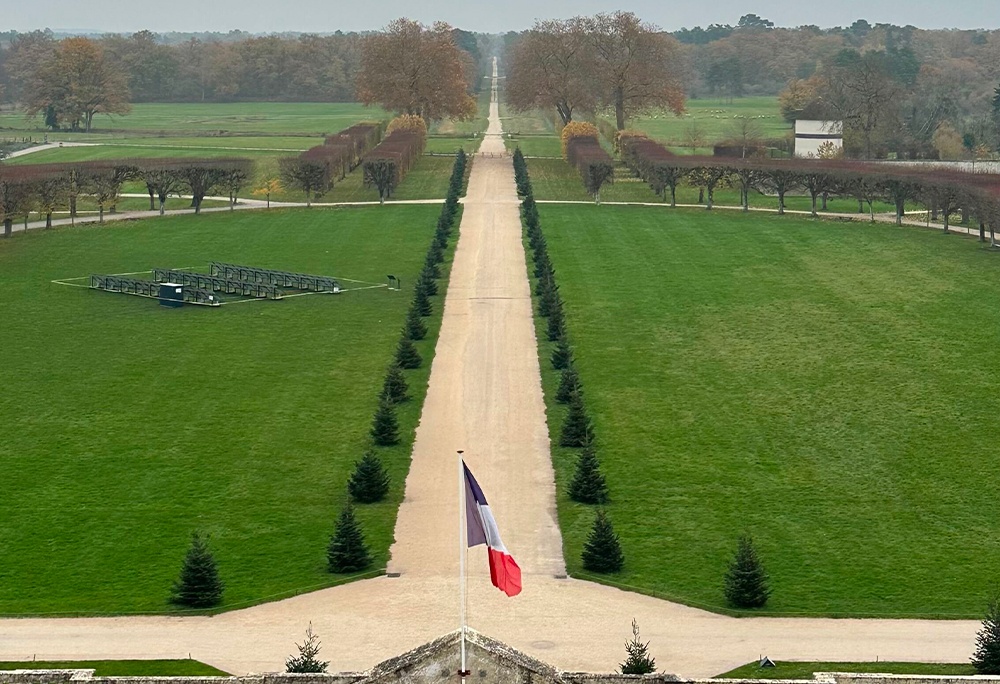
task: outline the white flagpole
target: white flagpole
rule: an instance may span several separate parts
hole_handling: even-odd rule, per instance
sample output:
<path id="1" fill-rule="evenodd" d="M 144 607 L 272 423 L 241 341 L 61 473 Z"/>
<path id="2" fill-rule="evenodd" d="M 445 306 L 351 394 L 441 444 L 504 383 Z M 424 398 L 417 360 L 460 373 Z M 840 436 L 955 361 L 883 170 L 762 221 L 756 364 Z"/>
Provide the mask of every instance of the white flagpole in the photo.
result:
<path id="1" fill-rule="evenodd" d="M 466 650 L 466 588 L 465 565 L 467 538 L 466 527 L 465 475 L 464 470 L 463 451 L 458 449 L 459 495 L 459 523 L 458 527 L 460 590 L 460 633 L 461 655 L 461 668 L 459 673 L 462 683 L 467 675 Z"/>

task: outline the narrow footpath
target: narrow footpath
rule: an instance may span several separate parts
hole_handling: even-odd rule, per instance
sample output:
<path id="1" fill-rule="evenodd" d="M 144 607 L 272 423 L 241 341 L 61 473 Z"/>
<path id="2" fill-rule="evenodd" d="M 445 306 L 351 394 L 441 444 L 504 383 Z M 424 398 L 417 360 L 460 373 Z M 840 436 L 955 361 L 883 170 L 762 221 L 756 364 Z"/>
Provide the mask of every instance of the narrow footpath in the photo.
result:
<path id="1" fill-rule="evenodd" d="M 488 132 L 473 166 L 441 330 L 391 553 L 389 575 L 213 617 L 145 617 L 0 620 L 0 660 L 159 658 L 193 657 L 234 673 L 280 670 L 310 621 L 323 643 L 322 656 L 334 671 L 362 670 L 458 627 L 457 475 L 456 450 L 463 449 L 490 502 L 507 545 L 523 569 L 524 592 L 510 599 L 490 586 L 485 549 L 478 547 L 468 552 L 468 625 L 564 670 L 609 672 L 622 661 L 632 618 L 638 619 L 659 669 L 689 677 L 711 676 L 766 654 L 773 659 L 834 661 L 881 660 L 963 662 L 972 654 L 977 621 L 853 620 L 778 618 L 736 619 L 565 577 L 525 258 L 511 161 L 505 158 L 496 98 L 496 69 Z"/>

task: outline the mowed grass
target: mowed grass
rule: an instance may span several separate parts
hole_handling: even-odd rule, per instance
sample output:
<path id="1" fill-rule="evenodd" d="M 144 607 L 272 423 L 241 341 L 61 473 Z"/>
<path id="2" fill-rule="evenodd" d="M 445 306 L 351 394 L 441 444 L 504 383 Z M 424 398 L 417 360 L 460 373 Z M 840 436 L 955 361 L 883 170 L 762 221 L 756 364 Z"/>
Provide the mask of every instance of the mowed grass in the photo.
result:
<path id="1" fill-rule="evenodd" d="M 264 134 L 312 134 L 318 136 L 338 132 L 362 120 L 376 120 L 387 118 L 387 113 L 378 108 L 369 108 L 359 103 L 290 103 L 247 102 L 243 103 L 135 103 L 127 116 L 96 115 L 90 136 L 94 137 L 111 131 L 138 132 L 149 134 L 172 133 L 190 133 L 222 135 L 266 133 Z M 36 139 L 45 133 L 42 118 L 25 119 L 23 112 L 15 110 L 0 111 L 0 135 L 10 135 L 11 131 L 34 131 Z M 86 140 L 86 134 L 61 131 L 48 134 L 50 140 Z"/>
<path id="2" fill-rule="evenodd" d="M 918 229 L 719 212 L 632 207 L 542 205 L 541 220 L 566 307 L 569 329 L 612 498 L 608 511 L 622 540 L 627 563 L 621 575 L 594 578 L 712 609 L 724 609 L 722 579 L 741 531 L 752 532 L 772 581 L 773 595 L 764 612 L 776 614 L 980 617 L 1000 566 L 1000 484 L 995 476 L 1000 383 L 995 340 L 1000 324 L 1000 254 L 988 252 L 971 239 Z M 559 511 L 569 572 L 584 577 L 579 554 L 595 513 L 566 497 L 577 451 L 555 448 Z M 552 399 L 559 378 L 548 362 L 552 343 L 540 344 L 550 429 L 555 443 L 566 410 Z"/>
<path id="3" fill-rule="evenodd" d="M 685 113 L 678 117 L 671 112 L 662 112 L 642 117 L 637 117 L 629 123 L 629 127 L 642 131 L 669 146 L 681 148 L 688 146 L 692 124 L 699 129 L 708 147 L 736 136 L 736 127 L 742 119 L 751 119 L 757 130 L 765 138 L 784 138 L 792 133 L 793 126 L 782 118 L 777 97 L 748 97 L 729 100 L 722 98 L 696 99 L 688 100 Z"/>
<path id="4" fill-rule="evenodd" d="M 346 480 L 365 448 L 385 369 L 392 360 L 410 298 L 410 286 L 401 292 L 377 289 L 203 308 L 163 309 L 152 300 L 53 284 L 52 279 L 147 270 L 153 267 L 206 267 L 214 259 L 384 284 L 387 272 L 414 283 L 436 224 L 439 206 L 388 206 L 356 209 L 317 209 L 170 217 L 96 227 L 34 232 L 0 243 L 0 314 L 6 339 L 0 408 L 6 417 L 0 429 L 0 549 L 0 614 L 157 612 L 171 610 L 167 599 L 194 530 L 209 534 L 226 588 L 223 608 L 237 607 L 345 580 L 326 572 L 325 547 L 345 498 Z M 377 569 L 385 566 L 440 317 L 429 318 L 430 335 L 416 344 L 427 363 L 407 373 L 413 399 L 399 410 L 402 444 L 380 451 L 393 483 L 387 501 L 357 508 Z"/>
<path id="5" fill-rule="evenodd" d="M 160 676 L 193 676 L 198 677 L 229 676 L 228 673 L 196 660 L 184 659 L 180 660 L 116 660 L 70 661 L 14 661 L 0 662 L 0 670 L 14 670 L 18 669 L 37 670 L 62 669 L 94 669 L 94 677 L 127 676 L 137 677 Z"/>
<path id="6" fill-rule="evenodd" d="M 808 662 L 774 661 L 774 667 L 761 668 L 756 661 L 716 676 L 720 678 L 741 679 L 796 679 L 813 680 L 815 672 L 883 673 L 907 675 L 958 676 L 971 676 L 976 674 L 975 668 L 970 664 L 895 662 Z"/>
<path id="7" fill-rule="evenodd" d="M 628 120 L 627 128 L 641 131 L 664 144 L 679 154 L 712 154 L 712 145 L 735 137 L 742 119 L 751 119 L 758 134 L 767 139 L 784 138 L 792 134 L 792 125 L 782 118 L 777 97 L 750 97 L 730 100 L 713 98 L 687 100 L 685 111 L 680 117 L 668 111 L 655 112 Z M 548 157 L 561 157 L 561 148 L 558 135 L 561 128 L 553 112 L 543 111 L 513 112 L 501 102 L 500 114 L 509 149 L 519 146 L 526 156 Z M 697 129 L 701 145 L 696 148 L 691 147 L 691 128 Z M 598 117 L 614 126 L 614 117 L 603 114 Z M 588 120 L 594 118 L 579 114 L 574 116 L 574 120 Z M 602 143 L 610 147 L 610 141 L 602 139 Z"/>

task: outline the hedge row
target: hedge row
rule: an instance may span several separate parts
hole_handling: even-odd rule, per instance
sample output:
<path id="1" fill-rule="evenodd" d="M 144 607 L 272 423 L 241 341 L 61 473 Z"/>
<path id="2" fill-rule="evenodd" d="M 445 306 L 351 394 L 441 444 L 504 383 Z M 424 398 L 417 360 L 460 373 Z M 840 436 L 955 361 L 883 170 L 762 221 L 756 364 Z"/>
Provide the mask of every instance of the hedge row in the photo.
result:
<path id="1" fill-rule="evenodd" d="M 213 192 L 225 193 L 233 206 L 239 192 L 253 174 L 253 161 L 240 158 L 189 159 L 131 159 L 10 166 L 0 165 L 0 215 L 4 222 L 4 236 L 10 236 L 13 220 L 22 219 L 26 222 L 31 211 L 46 215 L 46 226 L 50 228 L 53 212 L 66 209 L 73 218 L 77 216 L 77 201 L 80 196 L 91 196 L 97 203 L 102 223 L 105 209 L 114 210 L 124 184 L 129 181 L 139 181 L 145 183 L 150 199 L 150 210 L 154 210 L 156 198 L 161 212 L 168 196 L 186 191 L 192 195 L 192 205 L 198 214 L 205 196 Z"/>
<path id="2" fill-rule="evenodd" d="M 383 202 L 388 199 L 415 162 L 423 153 L 427 135 L 413 129 L 397 129 L 388 134 L 384 140 L 365 156 L 362 162 L 366 187 L 375 186 L 379 193 L 379 201 Z"/>
<path id="3" fill-rule="evenodd" d="M 599 202 L 601 188 L 606 184 L 613 181 L 614 171 L 614 163 L 611 157 L 600 144 L 596 131 L 590 133 L 581 126 L 580 131 L 564 137 L 564 147 L 566 160 L 576 168 L 580 175 L 587 192 L 594 196 L 595 200 Z"/>
<path id="4" fill-rule="evenodd" d="M 683 181 L 702 189 L 707 209 L 712 209 L 714 190 L 718 187 L 740 188 L 743 210 L 749 210 L 749 193 L 755 191 L 776 195 L 778 199 L 778 213 L 784 213 L 786 196 L 790 193 L 804 193 L 810 196 L 813 216 L 817 215 L 818 202 L 833 195 L 858 200 L 860 212 L 866 206 L 874 221 L 874 204 L 881 201 L 894 205 L 897 225 L 902 223 L 907 203 L 918 202 L 940 217 L 947 233 L 951 216 L 959 212 L 979 222 L 981 239 L 985 240 L 987 228 L 993 236 L 1000 219 L 1000 175 L 964 172 L 937 167 L 923 168 L 900 163 L 880 163 L 834 160 L 723 159 L 712 157 L 675 157 L 657 142 L 641 137 L 623 138 L 621 156 L 626 165 L 664 199 L 669 189 L 672 206 L 676 200 L 676 187 Z"/>
<path id="5" fill-rule="evenodd" d="M 302 191 L 306 196 L 307 206 L 311 206 L 312 201 L 321 197 L 333 188 L 335 178 L 343 179 L 348 173 L 360 164 L 363 155 L 377 145 L 382 133 L 382 125 L 378 123 L 365 123 L 352 126 L 334 135 L 327 137 L 324 144 L 312 147 L 295 157 L 286 157 L 279 159 L 279 169 L 282 182 L 286 187 Z"/>

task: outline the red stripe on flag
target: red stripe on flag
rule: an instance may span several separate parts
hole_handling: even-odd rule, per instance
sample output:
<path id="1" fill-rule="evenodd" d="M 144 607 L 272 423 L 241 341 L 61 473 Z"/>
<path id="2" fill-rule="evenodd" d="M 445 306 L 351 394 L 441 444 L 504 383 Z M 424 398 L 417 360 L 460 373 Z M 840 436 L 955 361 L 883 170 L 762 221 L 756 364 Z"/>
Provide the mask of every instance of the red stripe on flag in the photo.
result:
<path id="1" fill-rule="evenodd" d="M 521 579 L 521 571 L 513 557 L 506 553 L 489 548 L 488 552 L 491 578 L 493 585 L 511 597 L 520 593 L 522 588 Z"/>

